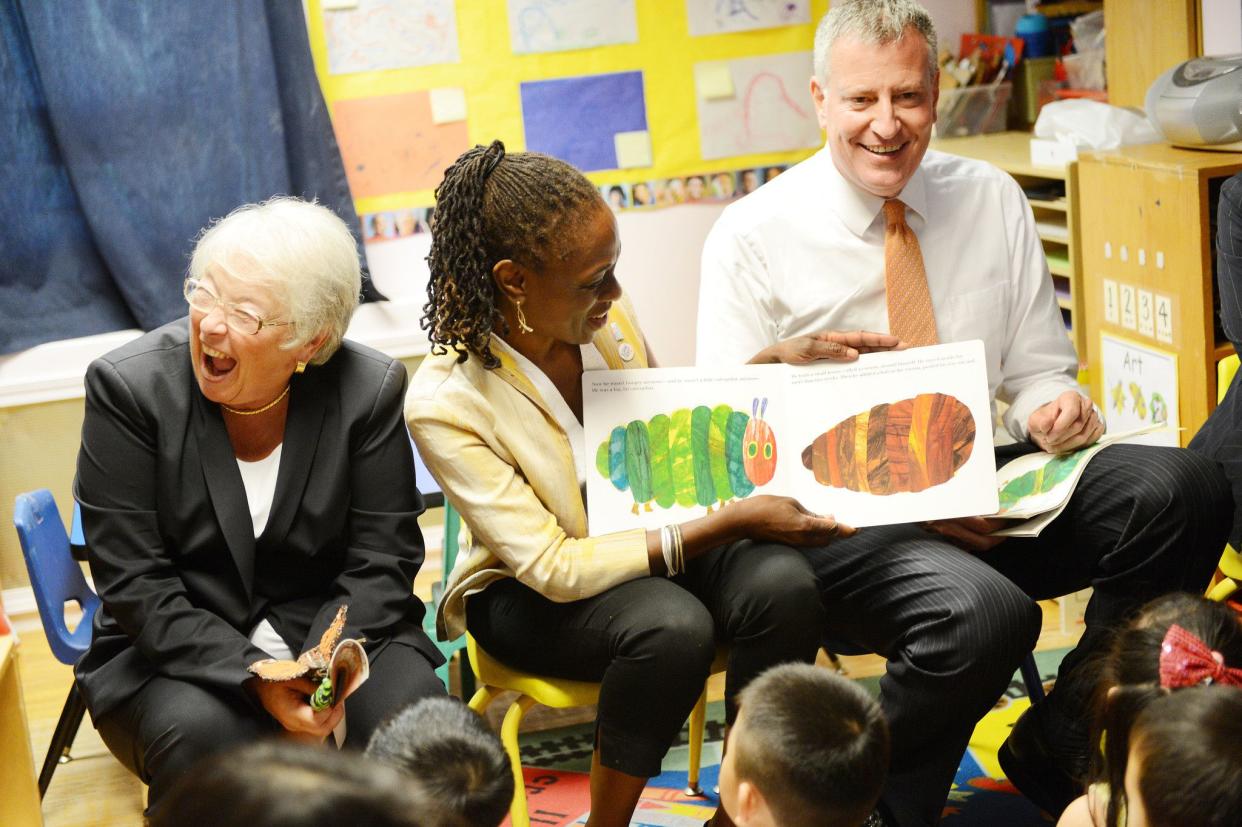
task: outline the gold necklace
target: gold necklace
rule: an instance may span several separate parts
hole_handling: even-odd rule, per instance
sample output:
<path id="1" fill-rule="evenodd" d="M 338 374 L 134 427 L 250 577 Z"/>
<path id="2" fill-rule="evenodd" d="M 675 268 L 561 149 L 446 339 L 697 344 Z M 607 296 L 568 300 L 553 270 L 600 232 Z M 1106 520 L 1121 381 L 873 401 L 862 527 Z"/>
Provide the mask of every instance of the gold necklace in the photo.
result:
<path id="1" fill-rule="evenodd" d="M 288 394 L 291 386 L 287 385 L 283 391 L 273 400 L 267 404 L 257 409 L 251 410 L 240 410 L 221 403 L 220 404 L 224 410 L 237 415 L 248 416 L 260 414 L 270 409 L 282 401 Z"/>

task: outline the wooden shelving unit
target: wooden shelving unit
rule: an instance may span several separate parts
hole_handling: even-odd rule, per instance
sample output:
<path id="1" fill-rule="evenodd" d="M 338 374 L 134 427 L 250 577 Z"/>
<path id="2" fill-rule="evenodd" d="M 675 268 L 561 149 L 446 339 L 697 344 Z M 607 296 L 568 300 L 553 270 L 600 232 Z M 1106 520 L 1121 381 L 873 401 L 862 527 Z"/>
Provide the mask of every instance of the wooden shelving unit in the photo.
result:
<path id="1" fill-rule="evenodd" d="M 36 827 L 43 824 L 36 775 L 19 676 L 17 650 L 12 634 L 0 635 L 0 808 L 3 812 L 4 823 L 13 827 Z"/>
<path id="2" fill-rule="evenodd" d="M 1031 163 L 1029 146 L 1030 134 L 1023 132 L 996 133 L 934 140 L 931 147 L 940 151 L 986 161 L 1009 173 L 1026 189 L 1063 181 L 1065 195 L 1057 198 L 1029 198 L 1068 333 L 1082 362 L 1086 359 L 1084 313 L 1082 292 L 1081 247 L 1079 237 L 1077 164 L 1072 163 L 1063 167 L 1039 166 Z"/>
<path id="3" fill-rule="evenodd" d="M 1088 360 L 1094 366 L 1101 357 L 1103 332 L 1176 357 L 1180 444 L 1186 445 L 1216 405 L 1216 362 L 1234 351 L 1219 331 L 1214 307 L 1215 255 L 1212 219 L 1221 182 L 1242 170 L 1242 154 L 1175 148 L 1165 144 L 1148 144 L 1082 155 L 1079 162 L 1081 233 Z M 1106 290 L 1139 297 L 1153 296 L 1157 317 L 1153 326 L 1144 326 L 1141 309 L 1137 317 L 1106 309 Z M 1106 402 L 1098 371 L 1092 371 L 1091 391 L 1099 405 Z"/>

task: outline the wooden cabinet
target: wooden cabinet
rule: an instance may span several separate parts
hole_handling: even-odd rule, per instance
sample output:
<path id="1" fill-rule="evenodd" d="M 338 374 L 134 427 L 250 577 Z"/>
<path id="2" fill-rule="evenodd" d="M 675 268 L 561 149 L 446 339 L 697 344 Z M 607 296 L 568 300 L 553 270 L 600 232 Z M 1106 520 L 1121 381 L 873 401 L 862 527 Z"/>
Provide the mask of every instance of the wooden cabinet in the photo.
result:
<path id="1" fill-rule="evenodd" d="M 1092 394 L 1102 409 L 1106 409 L 1101 371 L 1096 369 L 1102 356 L 1102 333 L 1114 340 L 1126 339 L 1149 349 L 1175 356 L 1181 445 L 1186 445 L 1216 404 L 1216 362 L 1234 351 L 1220 332 L 1215 307 L 1214 219 L 1220 184 L 1242 169 L 1242 154 L 1178 149 L 1164 144 L 1150 144 L 1082 155 L 1078 165 L 1087 349 Z M 1110 296 L 1118 296 L 1124 305 L 1125 296 L 1150 297 L 1157 312 L 1154 328 L 1125 307 L 1114 311 Z"/>
<path id="2" fill-rule="evenodd" d="M 1084 313 L 1082 290 L 1077 169 L 1074 163 L 1061 167 L 1033 165 L 1030 160 L 1030 133 L 1020 132 L 999 133 L 933 140 L 932 149 L 989 162 L 1013 176 L 1028 194 L 1068 334 L 1082 362 L 1086 359 Z"/>
<path id="3" fill-rule="evenodd" d="M 1143 108 L 1147 90 L 1157 77 L 1168 69 L 1201 53 L 1198 14 L 1200 0 L 1105 0 L 1104 7 L 1106 38 L 1106 77 L 1110 104 Z"/>
<path id="4" fill-rule="evenodd" d="M 0 812 L 7 827 L 35 827 L 42 824 L 40 801 L 18 670 L 17 651 L 13 635 L 0 635 Z"/>

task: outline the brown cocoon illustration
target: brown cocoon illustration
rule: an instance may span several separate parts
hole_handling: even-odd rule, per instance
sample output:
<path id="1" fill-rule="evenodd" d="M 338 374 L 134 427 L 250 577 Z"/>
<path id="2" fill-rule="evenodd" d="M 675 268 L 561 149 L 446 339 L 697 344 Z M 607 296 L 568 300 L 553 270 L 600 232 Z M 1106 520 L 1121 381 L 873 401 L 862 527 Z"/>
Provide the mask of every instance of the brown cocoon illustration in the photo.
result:
<path id="1" fill-rule="evenodd" d="M 900 492 L 919 492 L 947 481 L 967 462 L 972 452 L 976 431 L 974 419 L 968 407 L 953 396 L 931 392 L 893 403 L 883 403 L 841 421 L 816 438 L 802 453 L 802 462 L 821 484 L 866 493 L 885 495 Z"/>

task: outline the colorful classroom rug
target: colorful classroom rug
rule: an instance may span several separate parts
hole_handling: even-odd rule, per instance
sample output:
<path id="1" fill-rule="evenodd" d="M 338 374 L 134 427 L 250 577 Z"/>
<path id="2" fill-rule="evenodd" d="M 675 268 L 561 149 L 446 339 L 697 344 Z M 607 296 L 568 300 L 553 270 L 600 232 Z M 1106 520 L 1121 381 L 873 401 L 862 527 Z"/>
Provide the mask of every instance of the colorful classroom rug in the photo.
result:
<path id="1" fill-rule="evenodd" d="M 1005 781 L 995 756 L 1014 721 L 1029 704 L 1024 684 L 1016 674 L 1001 701 L 978 725 L 960 765 L 944 811 L 943 827 L 1046 827 L 1052 822 Z M 540 827 L 567 827 L 584 824 L 589 810 L 589 771 L 593 729 L 588 723 L 521 736 L 521 746 L 531 823 Z M 700 827 L 717 806 L 716 786 L 723 734 L 723 702 L 709 704 L 700 775 L 701 796 L 686 795 L 688 757 L 687 734 L 685 728 L 663 762 L 663 772 L 649 782 L 630 827 Z M 1037 665 L 1046 682 L 1051 680 L 1066 650 L 1036 653 Z M 865 678 L 858 682 L 873 693 L 878 693 L 878 678 Z"/>

